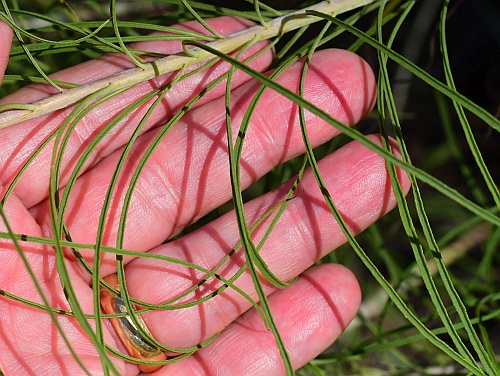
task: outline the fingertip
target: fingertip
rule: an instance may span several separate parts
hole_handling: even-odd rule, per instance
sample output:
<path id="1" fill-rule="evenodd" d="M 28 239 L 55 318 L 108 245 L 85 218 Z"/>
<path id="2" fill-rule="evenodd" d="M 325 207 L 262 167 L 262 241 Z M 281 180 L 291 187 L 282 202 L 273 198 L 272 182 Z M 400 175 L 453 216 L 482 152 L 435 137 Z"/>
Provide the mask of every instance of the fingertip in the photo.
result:
<path id="1" fill-rule="evenodd" d="M 396 171 L 398 180 L 401 186 L 403 193 L 406 195 L 409 191 L 411 187 L 411 181 L 407 173 L 403 168 L 397 167 Z M 402 154 L 399 148 L 398 144 L 396 140 L 390 137 L 389 136 L 389 141 L 391 148 L 392 151 L 395 156 L 400 159 L 403 159 Z"/>
<path id="2" fill-rule="evenodd" d="M 311 284 L 330 306 L 337 322 L 339 331 L 336 335 L 340 335 L 350 323 L 356 314 L 360 305 L 362 296 L 360 285 L 356 277 L 352 271 L 343 265 L 330 263 L 324 264 L 313 267 L 305 272 L 301 277 L 306 281 Z"/>
<path id="3" fill-rule="evenodd" d="M 297 299 L 292 309 L 284 311 L 275 306 L 273 312 L 277 311 L 278 318 L 280 318 L 279 314 L 283 311 L 289 316 L 295 315 L 296 320 L 296 327 L 281 327 L 280 320 L 278 323 L 294 366 L 297 369 L 301 367 L 330 347 L 344 331 L 356 315 L 361 302 L 361 288 L 355 275 L 345 266 L 337 264 L 322 264 L 311 268 L 302 274 L 293 289 L 289 294 Z"/>
<path id="4" fill-rule="evenodd" d="M 334 342 L 355 316 L 361 300 L 361 293 L 359 285 L 353 273 L 343 266 L 335 264 L 325 264 L 311 268 L 300 276 L 298 280 L 288 288 L 274 292 L 269 298 L 269 302 L 272 314 L 295 369 L 299 368 L 320 354 Z M 162 375 L 174 375 L 183 370 L 190 370 L 189 374 L 214 374 L 223 369 L 229 374 L 276 375 L 284 374 L 283 362 L 277 349 L 274 337 L 264 325 L 261 318 L 254 309 L 242 316 L 232 324 L 212 343 L 192 356 L 167 366 L 160 371 Z"/>
<path id="5" fill-rule="evenodd" d="M 316 90 L 313 85 L 309 90 L 311 91 L 310 95 L 314 102 L 325 102 L 326 106 L 318 106 L 321 108 L 330 108 L 329 104 L 334 97 L 337 101 L 336 108 L 330 110 L 336 119 L 346 124 L 353 125 L 363 118 L 372 110 L 375 103 L 377 90 L 375 77 L 373 71 L 369 65 L 364 59 L 352 52 L 340 49 L 327 49 L 316 52 L 311 60 L 308 74 L 316 76 L 327 86 L 327 90 Z"/>
<path id="6" fill-rule="evenodd" d="M 411 186 L 411 182 L 408 175 L 405 170 L 399 167 L 396 167 L 396 175 L 402 190 L 405 195 L 409 192 Z M 403 159 L 403 157 L 398 144 L 397 140 L 391 137 L 388 137 L 389 146 L 391 151 L 393 155 L 399 159 Z M 369 138 L 381 146 L 382 146 L 382 137 L 379 133 L 366 136 Z"/>

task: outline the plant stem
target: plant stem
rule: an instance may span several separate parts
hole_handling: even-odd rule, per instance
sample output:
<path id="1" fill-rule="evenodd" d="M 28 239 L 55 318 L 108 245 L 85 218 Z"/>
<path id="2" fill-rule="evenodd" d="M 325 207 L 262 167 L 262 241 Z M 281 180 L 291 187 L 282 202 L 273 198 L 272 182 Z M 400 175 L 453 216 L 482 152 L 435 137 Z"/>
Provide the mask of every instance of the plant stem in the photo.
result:
<path id="1" fill-rule="evenodd" d="M 161 75 L 214 59 L 214 55 L 204 50 L 197 48 L 191 48 L 184 52 L 169 56 L 147 63 L 144 69 L 136 67 L 129 69 L 105 78 L 72 88 L 45 98 L 33 103 L 33 110 L 19 109 L 6 111 L 0 114 L 0 129 L 73 105 L 89 95 L 106 87 L 112 90 L 136 85 Z M 306 16 L 305 11 L 314 10 L 331 15 L 337 15 L 374 2 L 377 0 L 333 0 L 331 1 L 324 1 L 309 7 L 269 21 L 265 26 L 257 25 L 212 42 L 207 44 L 223 53 L 230 53 L 240 48 L 252 40 L 266 40 L 279 35 L 322 20 L 318 17 Z"/>

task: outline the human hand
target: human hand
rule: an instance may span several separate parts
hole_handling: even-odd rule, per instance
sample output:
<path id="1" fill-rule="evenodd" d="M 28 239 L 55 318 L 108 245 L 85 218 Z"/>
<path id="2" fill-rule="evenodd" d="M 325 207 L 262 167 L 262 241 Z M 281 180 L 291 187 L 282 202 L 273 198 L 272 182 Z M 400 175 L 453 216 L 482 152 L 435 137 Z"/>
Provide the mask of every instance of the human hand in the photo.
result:
<path id="1" fill-rule="evenodd" d="M 181 259 L 210 270 L 241 240 L 233 211 L 191 233 L 165 244 L 161 243 L 231 198 L 225 122 L 224 83 L 211 90 L 168 132 L 148 161 L 137 183 L 127 215 L 123 248 Z M 351 321 L 360 303 L 360 290 L 354 275 L 343 266 L 330 264 L 308 268 L 317 260 L 346 241 L 328 208 L 310 170 L 300 179 L 299 195 L 290 201 L 260 253 L 270 268 L 282 281 L 300 276 L 290 287 L 276 291 L 264 282 L 272 312 L 295 369 L 301 367 L 331 344 Z M 193 346 L 222 331 L 214 341 L 191 356 L 159 369 L 158 375 L 182 374 L 277 375 L 285 373 L 275 340 L 254 308 L 237 292 L 229 288 L 204 303 L 178 310 L 148 312 L 142 315 L 154 338 L 167 347 L 182 348 Z M 48 313 L 0 295 L 0 366 L 5 374 L 84 374 Z M 318 162 L 327 188 L 352 233 L 358 233 L 396 206 L 383 159 L 354 141 Z M 367 64 L 349 51 L 327 50 L 316 53 L 309 66 L 304 97 L 342 122 L 353 125 L 370 111 L 375 99 L 375 80 Z M 113 128 L 91 155 L 72 190 L 64 217 L 73 242 L 95 245 L 100 213 L 112 175 L 125 145 L 151 101 Z M 304 152 L 296 105 L 269 89 L 255 111 L 245 138 L 241 166 L 241 186 L 246 188 L 272 168 Z M 228 69 L 228 64 L 220 63 L 211 69 L 197 74 L 174 86 L 153 114 L 126 161 L 113 193 L 102 236 L 103 245 L 115 246 L 122 206 L 128 184 L 140 158 L 164 123 L 205 86 Z M 53 140 L 44 148 L 25 171 L 2 209 L 14 233 L 51 238 L 53 234 L 48 196 Z M 126 256 L 125 277 L 130 297 L 157 305 L 171 299 L 203 279 L 205 275 L 190 268 L 156 259 Z M 1 130 L 0 177 L 2 196 L 26 160 L 63 121 L 72 109 L 66 109 Z M 72 133 L 61 168 L 60 187 L 65 187 L 77 160 L 92 139 L 113 117 L 147 92 L 173 78 L 167 74 L 104 103 L 83 118 Z M 54 249 L 50 246 L 22 241 L 23 251 L 52 308 L 70 311 L 58 274 Z M 11 240 L 0 240 L 1 290 L 37 303 L 44 303 Z M 78 357 L 90 374 L 100 374 L 103 366 L 98 352 L 75 318 L 57 314 L 57 319 Z M 110 75 L 132 65 L 122 56 L 108 55 L 52 75 L 59 80 L 81 83 Z M 81 307 L 87 315 L 94 312 L 92 280 L 68 249 L 64 260 Z M 240 72 L 234 74 L 231 115 L 235 130 L 259 85 Z M 245 214 L 250 226 L 285 198 L 294 180 L 246 204 Z M 306 122 L 313 147 L 334 138 L 338 131 L 310 113 Z M 31 85 L 1 100 L 0 103 L 32 102 L 54 92 L 45 85 Z M 207 20 L 218 33 L 228 34 L 249 26 L 247 22 L 229 18 Z M 302 66 L 299 61 L 280 75 L 277 82 L 296 91 Z M 180 52 L 180 42 L 142 42 L 135 47 L 166 53 Z M 228 279 L 244 265 L 244 255 L 239 250 L 217 273 Z M 4 72 L 12 31 L 0 24 L 0 72 Z M 116 255 L 104 251 L 101 261 L 101 278 L 116 272 Z M 110 357 L 119 374 L 134 375 L 140 371 L 137 365 Z M 113 329 L 105 319 L 104 337 L 106 344 L 125 352 Z M 245 272 L 235 284 L 256 299 L 251 275 Z M 210 279 L 190 299 L 197 299 L 217 289 L 222 283 Z M 253 68 L 265 72 L 272 57 L 270 52 L 251 62 Z M 268 218 L 252 234 L 257 243 L 269 224 Z M 85 259 L 93 265 L 94 250 L 79 249 Z M 203 28 L 192 21 L 183 26 L 202 32 Z M 406 191 L 409 184 L 404 173 L 399 178 Z M 6 232 L 6 225 L 0 220 L 0 230 Z M 246 56 L 263 46 L 257 45 Z"/>

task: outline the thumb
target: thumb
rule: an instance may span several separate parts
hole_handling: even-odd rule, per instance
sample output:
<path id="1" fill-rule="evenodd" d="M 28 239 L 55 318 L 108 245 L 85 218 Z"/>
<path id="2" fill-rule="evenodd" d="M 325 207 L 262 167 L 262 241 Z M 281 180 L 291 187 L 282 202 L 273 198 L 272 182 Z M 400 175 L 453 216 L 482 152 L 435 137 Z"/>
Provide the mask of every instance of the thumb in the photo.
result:
<path id="1" fill-rule="evenodd" d="M 3 79 L 4 73 L 8 62 L 10 49 L 12 41 L 13 33 L 12 29 L 8 25 L 1 21 L 0 22 L 0 83 Z"/>

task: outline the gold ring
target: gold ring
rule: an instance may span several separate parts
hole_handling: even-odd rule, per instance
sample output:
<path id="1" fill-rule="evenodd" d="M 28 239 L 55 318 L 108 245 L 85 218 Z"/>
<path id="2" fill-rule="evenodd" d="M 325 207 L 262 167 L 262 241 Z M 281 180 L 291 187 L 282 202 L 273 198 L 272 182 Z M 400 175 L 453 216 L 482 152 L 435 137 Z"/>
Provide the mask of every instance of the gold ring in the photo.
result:
<path id="1" fill-rule="evenodd" d="M 120 339 L 127 350 L 131 357 L 142 360 L 157 361 L 167 360 L 166 355 L 155 345 L 142 336 L 134 323 L 128 315 L 123 317 L 109 318 L 110 321 Z M 102 308 L 106 314 L 128 313 L 126 307 L 120 296 L 117 296 L 103 286 L 100 287 L 100 299 Z M 109 285 L 118 290 L 119 290 L 119 283 L 116 273 L 103 278 Z M 147 373 L 154 372 L 160 369 L 163 365 L 158 365 L 138 364 L 141 371 Z M 137 315 L 137 320 L 143 330 L 151 334 L 141 317 Z"/>

